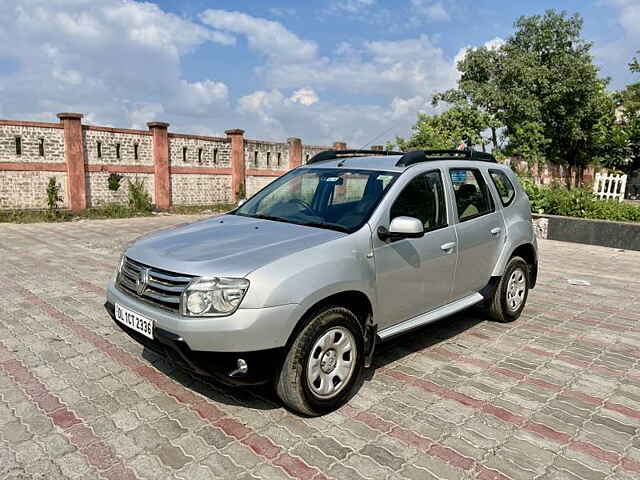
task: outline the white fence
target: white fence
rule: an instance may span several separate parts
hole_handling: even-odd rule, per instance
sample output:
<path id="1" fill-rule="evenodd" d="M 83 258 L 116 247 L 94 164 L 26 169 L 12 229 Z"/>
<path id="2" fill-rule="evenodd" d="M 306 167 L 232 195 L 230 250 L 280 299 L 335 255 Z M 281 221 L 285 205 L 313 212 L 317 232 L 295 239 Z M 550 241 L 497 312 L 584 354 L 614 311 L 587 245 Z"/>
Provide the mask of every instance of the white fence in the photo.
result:
<path id="1" fill-rule="evenodd" d="M 627 180 L 627 175 L 604 175 L 600 173 L 596 173 L 594 184 L 594 194 L 600 199 L 616 199 L 621 202 L 624 198 L 624 197 Z"/>

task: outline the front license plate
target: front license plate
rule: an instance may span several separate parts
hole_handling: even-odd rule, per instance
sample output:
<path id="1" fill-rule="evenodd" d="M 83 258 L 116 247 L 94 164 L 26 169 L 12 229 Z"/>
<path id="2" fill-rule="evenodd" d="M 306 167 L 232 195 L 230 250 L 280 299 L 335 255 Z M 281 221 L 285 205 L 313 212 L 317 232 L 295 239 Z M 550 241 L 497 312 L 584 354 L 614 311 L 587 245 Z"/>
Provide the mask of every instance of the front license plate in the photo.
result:
<path id="1" fill-rule="evenodd" d="M 142 334 L 151 339 L 153 339 L 153 321 L 146 318 L 116 303 L 115 306 L 115 314 L 116 320 L 130 328 Z"/>

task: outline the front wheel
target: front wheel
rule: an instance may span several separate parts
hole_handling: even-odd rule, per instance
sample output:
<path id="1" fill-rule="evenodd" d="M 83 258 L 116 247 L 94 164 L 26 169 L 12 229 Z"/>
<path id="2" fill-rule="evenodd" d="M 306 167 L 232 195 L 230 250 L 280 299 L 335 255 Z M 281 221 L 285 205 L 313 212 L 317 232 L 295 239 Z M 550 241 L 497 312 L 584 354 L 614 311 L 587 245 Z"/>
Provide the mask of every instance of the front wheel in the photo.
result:
<path id="1" fill-rule="evenodd" d="M 489 304 L 489 310 L 493 319 L 499 322 L 506 323 L 516 320 L 520 315 L 525 305 L 528 296 L 529 286 L 529 269 L 528 264 L 520 257 L 516 256 L 511 258 Z"/>
<path id="2" fill-rule="evenodd" d="M 279 396 L 288 407 L 301 413 L 312 416 L 322 415 L 338 408 L 349 399 L 359 379 L 364 364 L 362 329 L 356 316 L 347 308 L 336 306 L 330 306 L 310 315 L 309 320 L 293 341 L 276 381 L 276 389 Z"/>

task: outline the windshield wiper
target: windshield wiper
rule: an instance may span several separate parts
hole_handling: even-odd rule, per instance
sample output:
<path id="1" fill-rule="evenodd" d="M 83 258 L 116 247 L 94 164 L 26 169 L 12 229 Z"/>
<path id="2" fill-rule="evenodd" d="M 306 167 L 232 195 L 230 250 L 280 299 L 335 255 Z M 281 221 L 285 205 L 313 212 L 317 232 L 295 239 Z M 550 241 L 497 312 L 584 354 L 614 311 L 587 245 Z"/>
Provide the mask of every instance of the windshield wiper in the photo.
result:
<path id="1" fill-rule="evenodd" d="M 349 229 L 342 225 L 333 223 L 315 222 L 306 222 L 304 223 L 300 223 L 300 225 L 312 227 L 316 227 L 321 228 L 330 229 L 346 233 L 349 233 Z"/>
<path id="2" fill-rule="evenodd" d="M 278 221 L 282 222 L 291 223 L 288 219 L 276 216 L 273 216 L 261 214 L 254 214 L 250 215 L 246 215 L 252 218 L 254 218 L 266 220 Z"/>

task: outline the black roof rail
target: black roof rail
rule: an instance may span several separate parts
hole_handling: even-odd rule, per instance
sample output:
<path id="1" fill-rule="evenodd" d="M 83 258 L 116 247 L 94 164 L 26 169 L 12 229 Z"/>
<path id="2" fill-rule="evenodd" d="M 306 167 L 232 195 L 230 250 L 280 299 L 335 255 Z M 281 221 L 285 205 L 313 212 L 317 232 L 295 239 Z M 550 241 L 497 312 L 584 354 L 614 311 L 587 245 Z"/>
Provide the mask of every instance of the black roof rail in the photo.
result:
<path id="1" fill-rule="evenodd" d="M 471 149 L 465 149 L 463 150 L 418 150 L 405 153 L 395 165 L 400 167 L 412 165 L 418 163 L 429 161 L 448 159 L 458 159 L 482 161 L 497 163 L 497 162 L 494 156 L 488 153 L 476 151 Z"/>
<path id="2" fill-rule="evenodd" d="M 362 156 L 374 155 L 378 156 L 397 155 L 404 155 L 404 152 L 399 152 L 380 150 L 364 150 L 360 149 L 342 150 L 332 150 L 323 151 L 313 156 L 307 163 L 307 165 L 309 164 L 341 158 L 352 158 Z"/>

